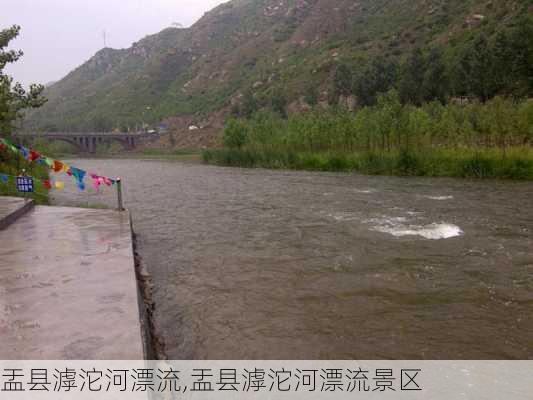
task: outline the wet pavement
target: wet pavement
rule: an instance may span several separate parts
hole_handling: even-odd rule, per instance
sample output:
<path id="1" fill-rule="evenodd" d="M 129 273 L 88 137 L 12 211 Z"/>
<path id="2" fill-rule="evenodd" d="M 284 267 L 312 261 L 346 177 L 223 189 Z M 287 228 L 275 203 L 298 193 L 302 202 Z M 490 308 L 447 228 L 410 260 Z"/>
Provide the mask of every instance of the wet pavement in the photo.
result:
<path id="1" fill-rule="evenodd" d="M 95 210 L 72 208 L 39 206 L 0 232 L 0 359 L 143 359 L 143 352 L 129 214 L 108 210 Z M 0 197 L 1 210 L 7 206 L 8 201 Z"/>

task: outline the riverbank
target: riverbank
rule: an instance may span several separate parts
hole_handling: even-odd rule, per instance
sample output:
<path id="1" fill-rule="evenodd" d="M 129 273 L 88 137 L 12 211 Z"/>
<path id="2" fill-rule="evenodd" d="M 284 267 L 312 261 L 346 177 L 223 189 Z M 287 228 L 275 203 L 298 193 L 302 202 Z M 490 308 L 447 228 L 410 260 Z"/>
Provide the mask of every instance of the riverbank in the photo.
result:
<path id="1" fill-rule="evenodd" d="M 128 159 L 151 160 L 181 161 L 184 162 L 201 162 L 202 158 L 202 153 L 200 150 L 184 149 L 143 149 L 136 151 L 120 153 L 116 153 L 108 155 L 104 154 L 96 155 L 96 157 L 90 156 L 88 158 L 117 159 Z"/>
<path id="2" fill-rule="evenodd" d="M 520 147 L 507 149 L 505 153 L 496 149 L 451 149 L 435 150 L 422 153 L 405 152 L 377 153 L 368 153 L 338 154 L 325 152 L 321 153 L 306 153 L 275 151 L 264 151 L 241 149 L 221 149 L 205 150 L 202 155 L 204 162 L 215 165 L 252 168 L 285 169 L 338 172 L 358 172 L 371 175 L 421 176 L 434 177 L 487 178 L 526 180 L 533 180 L 533 149 L 529 148 Z"/>
<path id="3" fill-rule="evenodd" d="M 129 159 L 152 160 L 162 160 L 193 161 L 201 161 L 202 150 L 184 149 L 141 149 L 141 150 L 113 152 L 109 153 L 105 152 L 99 152 L 92 154 L 82 154 L 70 152 L 55 153 L 58 158 L 67 159 L 77 158 L 80 159 Z"/>
<path id="4" fill-rule="evenodd" d="M 409 104 L 402 104 L 395 90 L 379 96 L 376 105 L 364 107 L 354 112 L 341 108 L 322 109 L 318 108 L 299 114 L 291 114 L 287 118 L 265 111 L 259 112 L 248 119 L 228 119 L 222 138 L 224 149 L 203 151 L 204 162 L 220 165 L 335 171 L 358 171 L 366 174 L 477 178 L 533 179 L 533 102 L 528 100 L 517 101 L 498 97 L 484 103 L 472 102 L 465 104 L 430 102 L 417 107 Z"/>

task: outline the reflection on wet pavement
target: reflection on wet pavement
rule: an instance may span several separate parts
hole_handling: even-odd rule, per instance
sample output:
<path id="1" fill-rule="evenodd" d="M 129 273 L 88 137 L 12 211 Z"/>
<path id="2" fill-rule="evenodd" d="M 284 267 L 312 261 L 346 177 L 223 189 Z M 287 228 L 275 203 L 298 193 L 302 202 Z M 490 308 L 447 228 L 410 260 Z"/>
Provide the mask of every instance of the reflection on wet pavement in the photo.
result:
<path id="1" fill-rule="evenodd" d="M 143 359 L 143 350 L 129 218 L 129 214 L 105 210 L 93 210 L 58 207 L 37 207 L 0 232 L 0 359 L 6 360 L 75 359 Z M 5 202 L 5 198 L 0 198 L 0 203 Z"/>

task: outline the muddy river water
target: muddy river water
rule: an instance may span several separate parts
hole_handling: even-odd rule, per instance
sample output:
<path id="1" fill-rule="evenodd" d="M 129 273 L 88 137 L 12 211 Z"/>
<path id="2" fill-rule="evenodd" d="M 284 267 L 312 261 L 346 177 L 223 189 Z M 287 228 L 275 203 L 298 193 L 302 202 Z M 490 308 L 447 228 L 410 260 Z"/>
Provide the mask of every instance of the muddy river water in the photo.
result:
<path id="1" fill-rule="evenodd" d="M 233 169 L 178 162 L 137 160 L 84 160 L 73 160 L 76 166 L 107 175 L 123 177 L 125 205 L 131 210 L 141 256 L 154 279 L 155 324 L 171 359 L 449 359 L 500 359 L 533 358 L 533 183 L 414 178 L 378 177 L 344 174 Z M 69 188 L 54 195 L 56 204 L 116 204 L 113 189 L 101 194 L 81 193 Z"/>

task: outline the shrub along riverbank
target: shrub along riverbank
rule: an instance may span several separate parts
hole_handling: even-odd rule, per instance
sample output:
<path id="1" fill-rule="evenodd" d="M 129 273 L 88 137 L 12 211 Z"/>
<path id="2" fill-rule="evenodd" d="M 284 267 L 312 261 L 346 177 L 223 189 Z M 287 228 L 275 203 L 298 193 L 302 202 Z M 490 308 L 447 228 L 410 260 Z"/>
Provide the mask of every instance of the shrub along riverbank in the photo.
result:
<path id="1" fill-rule="evenodd" d="M 370 174 L 378 174 L 490 178 L 533 179 L 533 101 L 518 101 L 497 97 L 485 103 L 474 102 L 463 104 L 431 102 L 419 107 L 402 104 L 396 92 L 392 91 L 379 96 L 376 106 L 364 107 L 354 113 L 343 109 L 316 110 L 306 113 L 291 115 L 285 119 L 273 113 L 259 113 L 248 119 L 231 119 L 227 122 L 223 137 L 224 148 L 203 151 L 203 160 L 208 163 L 231 166 L 300 169 L 331 171 L 358 171 Z"/>

